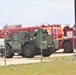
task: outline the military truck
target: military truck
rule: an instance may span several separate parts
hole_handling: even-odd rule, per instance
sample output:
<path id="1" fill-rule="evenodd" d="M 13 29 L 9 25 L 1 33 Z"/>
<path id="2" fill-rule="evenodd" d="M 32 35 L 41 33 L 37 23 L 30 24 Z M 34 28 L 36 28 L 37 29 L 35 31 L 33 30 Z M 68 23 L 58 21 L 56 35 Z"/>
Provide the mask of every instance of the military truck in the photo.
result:
<path id="1" fill-rule="evenodd" d="M 13 31 L 12 33 L 12 37 L 8 39 L 7 38 L 5 39 L 6 51 L 6 58 L 12 58 L 16 52 L 17 53 L 20 54 L 22 57 L 31 58 L 35 56 L 36 55 L 40 55 L 41 54 L 41 50 L 42 50 L 42 54 L 44 57 L 48 57 L 49 56 L 54 52 L 54 48 L 58 48 L 58 41 L 53 41 L 52 38 L 53 36 L 48 34 L 47 30 L 43 29 L 38 29 L 40 30 L 37 30 L 33 32 L 29 33 L 30 32 L 20 31 Z M 2 55 L 4 52 L 4 48 L 1 48 L 0 46 L 0 51 Z"/>

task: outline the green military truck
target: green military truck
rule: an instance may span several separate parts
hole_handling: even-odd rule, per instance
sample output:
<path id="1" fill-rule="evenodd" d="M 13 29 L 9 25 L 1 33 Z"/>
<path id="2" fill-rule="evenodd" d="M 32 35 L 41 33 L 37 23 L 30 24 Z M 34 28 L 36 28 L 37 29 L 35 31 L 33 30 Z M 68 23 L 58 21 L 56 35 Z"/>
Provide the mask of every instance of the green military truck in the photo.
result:
<path id="1" fill-rule="evenodd" d="M 53 41 L 52 39 L 52 35 L 50 36 L 47 31 L 48 30 L 41 29 L 30 33 L 23 31 L 16 31 L 12 32 L 12 37 L 8 39 L 5 39 L 6 49 L 6 58 L 12 58 L 13 57 L 15 53 L 17 53 L 24 57 L 29 58 L 31 58 L 35 56 L 36 55 L 40 55 L 41 54 L 41 50 L 42 50 L 42 54 L 45 58 L 46 57 L 50 56 L 53 52 L 54 49 L 57 48 L 58 48 L 58 41 Z M 0 45 L 0 51 L 1 55 L 4 55 L 4 47 L 3 49 Z"/>

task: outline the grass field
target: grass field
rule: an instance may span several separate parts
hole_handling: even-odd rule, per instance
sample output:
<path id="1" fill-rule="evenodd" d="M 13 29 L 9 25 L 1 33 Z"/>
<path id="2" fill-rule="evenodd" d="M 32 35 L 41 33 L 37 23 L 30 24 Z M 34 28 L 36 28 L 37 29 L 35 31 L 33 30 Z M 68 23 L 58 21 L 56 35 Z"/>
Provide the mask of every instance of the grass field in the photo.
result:
<path id="1" fill-rule="evenodd" d="M 58 57 L 44 58 L 42 59 L 47 60 L 47 59 L 52 61 L 44 62 L 37 63 L 27 64 L 22 64 L 16 65 L 4 66 L 0 66 L 0 75 L 76 75 L 76 60 L 72 60 L 72 56 L 67 56 L 63 57 Z M 31 58 L 36 60 L 37 59 L 38 61 L 38 58 Z"/>

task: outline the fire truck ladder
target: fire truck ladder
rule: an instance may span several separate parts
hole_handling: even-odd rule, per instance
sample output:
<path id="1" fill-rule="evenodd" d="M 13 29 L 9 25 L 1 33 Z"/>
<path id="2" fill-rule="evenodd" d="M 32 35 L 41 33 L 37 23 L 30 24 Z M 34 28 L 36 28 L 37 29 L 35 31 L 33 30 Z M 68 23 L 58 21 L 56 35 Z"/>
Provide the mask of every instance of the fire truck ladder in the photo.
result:
<path id="1" fill-rule="evenodd" d="M 19 25 L 8 25 L 7 28 L 21 28 L 22 25 L 21 24 Z"/>
<path id="2" fill-rule="evenodd" d="M 54 42 L 55 48 L 56 49 L 58 49 L 58 33 L 57 26 L 52 26 L 52 33 Z"/>
<path id="3" fill-rule="evenodd" d="M 74 26 L 73 29 L 73 59 L 76 60 L 76 41 L 75 43 L 76 35 L 76 26 Z"/>
<path id="4" fill-rule="evenodd" d="M 54 41 L 58 40 L 58 35 L 57 26 L 53 26 L 52 28 L 53 32 L 52 30 L 53 34 L 53 39 Z"/>

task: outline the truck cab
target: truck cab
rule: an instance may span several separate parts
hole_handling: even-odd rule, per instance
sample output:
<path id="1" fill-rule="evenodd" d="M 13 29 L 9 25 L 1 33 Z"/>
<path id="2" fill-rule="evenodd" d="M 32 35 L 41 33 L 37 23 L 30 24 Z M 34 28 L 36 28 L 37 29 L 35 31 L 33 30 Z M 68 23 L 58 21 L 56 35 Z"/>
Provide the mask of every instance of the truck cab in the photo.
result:
<path id="1" fill-rule="evenodd" d="M 6 39 L 6 48 L 7 50 L 6 50 L 6 53 L 7 53 L 7 58 L 12 57 L 12 54 L 17 53 L 21 54 L 22 53 L 22 46 L 24 45 L 25 42 L 28 42 L 28 33 L 23 31 L 14 31 L 14 32 L 12 32 L 12 38 L 11 38 L 8 40 Z M 8 54 L 10 54 L 9 56 Z M 8 49 L 9 48 L 9 50 Z M 10 50 L 11 50 L 11 51 Z M 10 53 L 9 53 L 10 52 Z"/>

